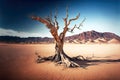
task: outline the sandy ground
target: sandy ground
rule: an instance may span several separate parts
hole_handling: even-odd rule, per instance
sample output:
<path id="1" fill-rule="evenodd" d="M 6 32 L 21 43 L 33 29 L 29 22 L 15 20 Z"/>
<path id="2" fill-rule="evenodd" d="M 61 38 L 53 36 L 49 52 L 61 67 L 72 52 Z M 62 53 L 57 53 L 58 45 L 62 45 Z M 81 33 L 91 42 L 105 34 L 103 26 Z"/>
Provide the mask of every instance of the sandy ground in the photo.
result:
<path id="1" fill-rule="evenodd" d="M 37 57 L 35 56 L 35 52 L 37 52 L 42 56 L 47 56 L 54 55 L 54 44 L 0 44 L 0 80 L 120 80 L 120 62 L 108 63 L 98 63 L 94 65 L 88 66 L 87 66 L 84 68 L 66 68 L 62 66 L 58 66 L 51 62 L 40 63 L 40 64 L 35 63 L 35 61 Z M 66 53 L 70 56 L 82 55 L 86 57 L 89 57 L 94 56 L 98 58 L 96 59 L 106 58 L 115 59 L 119 59 L 120 57 L 120 44 L 102 44 L 88 45 L 82 44 L 84 45 L 76 44 L 65 44 L 64 49 Z"/>

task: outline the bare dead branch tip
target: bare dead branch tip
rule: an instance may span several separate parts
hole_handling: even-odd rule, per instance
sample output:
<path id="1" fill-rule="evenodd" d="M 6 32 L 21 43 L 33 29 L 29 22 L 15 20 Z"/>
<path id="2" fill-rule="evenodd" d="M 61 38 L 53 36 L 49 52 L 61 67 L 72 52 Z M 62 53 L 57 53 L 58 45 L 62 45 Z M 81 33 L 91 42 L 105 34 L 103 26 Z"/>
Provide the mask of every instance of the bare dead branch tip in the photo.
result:
<path id="1" fill-rule="evenodd" d="M 83 26 L 83 22 L 84 23 L 86 19 L 85 17 L 81 23 L 80 23 L 78 27 L 77 27 L 76 23 L 72 29 L 69 28 L 68 31 L 69 32 L 73 33 L 74 29 L 76 28 L 80 30 L 80 27 Z"/>
<path id="2" fill-rule="evenodd" d="M 75 27 L 79 29 L 80 29 L 81 25 L 82 27 L 84 22 L 85 22 L 86 18 L 85 17 L 81 23 L 80 23 L 78 27 Z"/>
<path id="3" fill-rule="evenodd" d="M 56 8 L 54 19 L 55 26 L 58 31 L 59 28 L 59 24 L 57 20 L 57 14 L 58 16 L 57 10 Z"/>
<path id="4" fill-rule="evenodd" d="M 67 25 L 68 26 L 69 26 L 71 22 L 78 19 L 80 15 L 80 12 L 75 18 L 69 19 L 69 21 Z"/>
<path id="5" fill-rule="evenodd" d="M 69 28 L 68 32 L 74 33 L 73 32 L 76 27 L 76 23 L 72 29 Z"/>

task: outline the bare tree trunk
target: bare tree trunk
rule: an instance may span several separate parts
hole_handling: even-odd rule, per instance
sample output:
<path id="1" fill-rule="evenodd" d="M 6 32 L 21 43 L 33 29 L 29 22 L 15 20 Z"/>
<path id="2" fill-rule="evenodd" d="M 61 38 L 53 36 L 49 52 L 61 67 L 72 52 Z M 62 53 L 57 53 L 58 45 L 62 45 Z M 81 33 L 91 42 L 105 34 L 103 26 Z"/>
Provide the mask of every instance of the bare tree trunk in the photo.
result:
<path id="1" fill-rule="evenodd" d="M 62 64 L 66 66 L 67 67 L 79 67 L 79 65 L 73 61 L 72 62 L 72 58 L 65 54 L 64 50 L 63 49 L 63 43 L 56 43 L 55 48 L 55 56 L 53 57 L 53 61 L 59 63 L 57 64 Z"/>
<path id="2" fill-rule="evenodd" d="M 32 19 L 35 20 L 36 20 L 46 25 L 47 28 L 50 29 L 50 33 L 51 33 L 56 42 L 55 49 L 55 55 L 53 56 L 41 58 L 43 57 L 39 56 L 38 55 L 38 60 L 36 61 L 41 62 L 43 62 L 49 60 L 51 60 L 58 63 L 59 64 L 65 64 L 67 68 L 68 67 L 79 67 L 79 65 L 73 61 L 78 60 L 79 57 L 82 57 L 80 56 L 72 58 L 65 54 L 64 50 L 63 49 L 65 34 L 66 36 L 67 31 L 74 32 L 72 31 L 76 28 L 78 28 L 81 26 L 77 27 L 76 24 L 72 29 L 68 28 L 68 27 L 72 21 L 74 21 L 78 19 L 80 15 L 79 13 L 75 18 L 72 18 L 68 20 L 68 15 L 69 17 L 68 12 L 68 8 L 66 8 L 66 16 L 64 19 L 63 17 L 64 23 L 65 24 L 64 27 L 63 31 L 59 34 L 61 35 L 58 35 L 58 31 L 59 27 L 57 19 L 57 12 L 54 17 L 54 21 L 52 20 L 52 16 L 47 18 L 43 18 L 36 16 L 32 16 Z"/>
<path id="3" fill-rule="evenodd" d="M 62 61 L 62 58 L 65 57 L 69 59 L 71 58 L 65 54 L 63 48 L 63 44 L 59 43 L 61 44 L 56 43 L 55 48 L 55 55 L 53 59 L 53 61 L 57 62 Z"/>

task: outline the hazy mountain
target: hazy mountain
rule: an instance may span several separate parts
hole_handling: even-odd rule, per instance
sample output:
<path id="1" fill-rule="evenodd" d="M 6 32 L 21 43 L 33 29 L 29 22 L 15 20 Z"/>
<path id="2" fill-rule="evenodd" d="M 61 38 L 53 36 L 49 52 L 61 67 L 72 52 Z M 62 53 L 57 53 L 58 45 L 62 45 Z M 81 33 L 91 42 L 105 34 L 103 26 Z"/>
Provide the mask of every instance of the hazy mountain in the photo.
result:
<path id="1" fill-rule="evenodd" d="M 102 32 L 104 33 L 100 32 L 97 32 L 93 30 L 92 31 L 88 31 L 75 35 L 66 37 L 65 40 L 66 43 L 79 43 L 83 44 L 96 43 L 120 43 L 120 37 L 117 35 L 113 33 L 107 32 Z M 24 38 L 9 36 L 0 36 L 0 42 L 13 43 L 53 43 L 54 41 L 54 39 L 53 38 L 43 37 L 45 38 L 39 37 L 32 37 Z"/>
<path id="2" fill-rule="evenodd" d="M 107 32 L 102 32 L 104 33 L 100 32 L 99 32 L 92 30 L 93 31 L 88 31 L 75 35 L 67 37 L 66 38 L 65 42 L 66 40 L 66 42 L 77 43 L 109 43 L 107 42 L 111 43 L 115 43 L 113 42 L 118 43 L 120 43 L 120 37 L 117 35 L 113 33 Z M 114 39 L 114 41 L 110 41 L 113 40 Z"/>

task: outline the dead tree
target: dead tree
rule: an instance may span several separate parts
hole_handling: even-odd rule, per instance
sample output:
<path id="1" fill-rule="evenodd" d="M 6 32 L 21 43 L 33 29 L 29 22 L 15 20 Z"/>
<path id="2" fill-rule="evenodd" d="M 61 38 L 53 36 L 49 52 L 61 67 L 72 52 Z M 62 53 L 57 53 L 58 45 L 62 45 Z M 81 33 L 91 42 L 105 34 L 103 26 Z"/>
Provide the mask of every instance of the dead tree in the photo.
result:
<path id="1" fill-rule="evenodd" d="M 74 18 L 68 20 L 69 15 L 68 14 L 68 8 L 66 8 L 66 16 L 67 17 L 63 18 L 64 23 L 64 27 L 62 32 L 59 34 L 58 33 L 59 28 L 59 24 L 57 20 L 57 10 L 54 16 L 54 20 L 52 19 L 52 15 L 50 15 L 46 18 L 44 18 L 36 16 L 32 16 L 32 19 L 35 20 L 36 20 L 46 25 L 46 26 L 50 31 L 50 32 L 52 35 L 56 43 L 55 44 L 55 55 L 53 56 L 41 58 L 39 55 L 39 60 L 38 62 L 49 60 L 56 62 L 58 64 L 63 64 L 67 67 L 79 67 L 79 65 L 73 60 L 82 60 L 80 57 L 82 56 L 79 56 L 72 58 L 67 55 L 64 51 L 63 48 L 65 36 L 68 31 L 71 32 L 73 32 L 75 28 L 77 29 L 81 29 L 79 28 L 83 25 L 81 24 L 86 20 L 84 19 L 79 25 L 78 27 L 75 23 L 75 26 L 71 29 L 70 30 L 69 26 L 73 20 L 74 21 L 77 20 L 80 16 L 80 14 L 79 14 Z"/>

